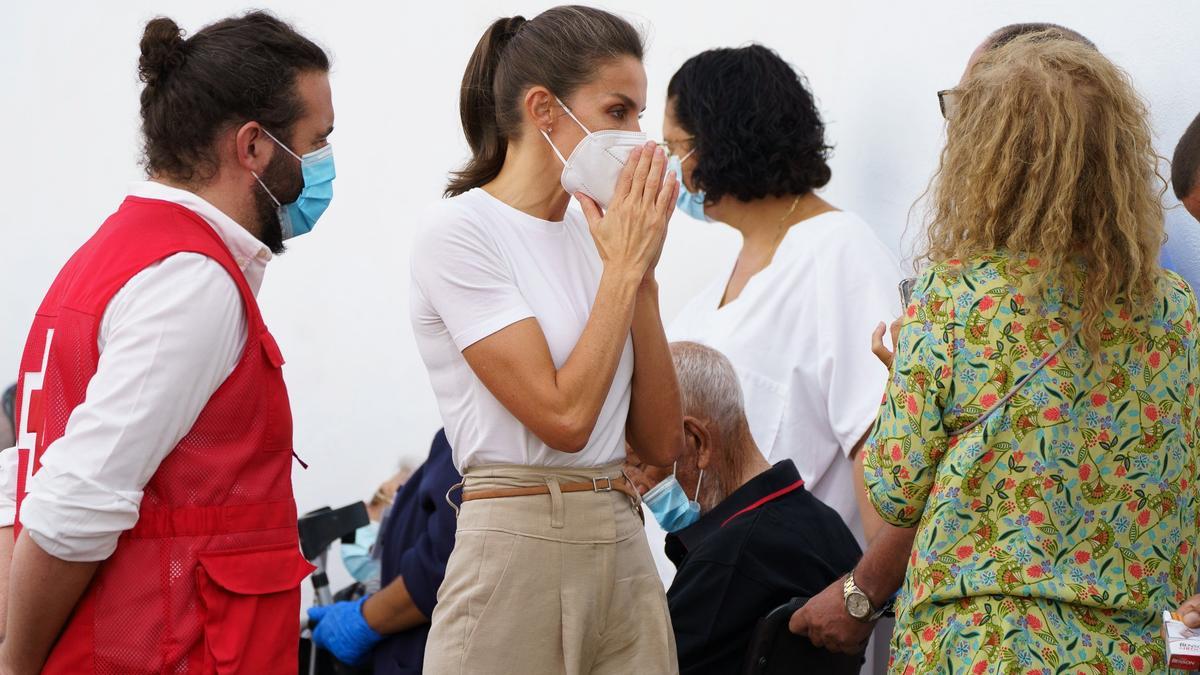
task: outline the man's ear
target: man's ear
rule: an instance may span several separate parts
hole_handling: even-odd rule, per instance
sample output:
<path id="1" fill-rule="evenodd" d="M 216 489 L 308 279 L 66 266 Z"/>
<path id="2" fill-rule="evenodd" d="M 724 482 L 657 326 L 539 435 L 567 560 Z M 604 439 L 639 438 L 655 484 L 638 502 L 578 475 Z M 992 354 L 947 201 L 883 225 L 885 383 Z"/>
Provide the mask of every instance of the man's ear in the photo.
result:
<path id="1" fill-rule="evenodd" d="M 276 148 L 275 143 L 264 131 L 260 124 L 255 121 L 250 121 L 236 128 L 233 133 L 235 160 L 239 166 L 248 171 L 252 171 L 261 176 L 265 170 Z"/>
<path id="2" fill-rule="evenodd" d="M 705 471 L 708 467 L 712 451 L 712 436 L 708 424 L 697 418 L 685 415 L 683 419 L 685 441 L 696 455 L 698 468 Z"/>

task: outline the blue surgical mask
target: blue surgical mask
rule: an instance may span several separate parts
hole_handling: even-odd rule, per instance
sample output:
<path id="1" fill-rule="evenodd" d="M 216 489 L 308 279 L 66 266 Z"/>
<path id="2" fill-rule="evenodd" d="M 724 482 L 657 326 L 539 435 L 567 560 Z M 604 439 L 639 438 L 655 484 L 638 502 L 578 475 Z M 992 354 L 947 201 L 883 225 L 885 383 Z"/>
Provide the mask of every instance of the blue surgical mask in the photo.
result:
<path id="1" fill-rule="evenodd" d="M 372 556 L 371 550 L 376 541 L 380 523 L 371 522 L 355 531 L 355 542 L 351 544 L 342 543 L 340 547 L 341 558 L 345 567 L 354 579 L 360 582 L 365 583 L 380 576 L 381 568 L 379 559 Z"/>
<path id="2" fill-rule="evenodd" d="M 253 174 L 260 184 L 277 206 L 285 240 L 308 233 L 314 228 L 317 221 L 328 207 L 333 195 L 332 182 L 336 176 L 332 146 L 328 144 L 302 156 L 298 155 L 263 128 L 264 133 L 277 144 L 301 163 L 302 174 L 304 185 L 299 196 L 295 201 L 285 205 L 278 200 L 257 174 Z"/>
<path id="3" fill-rule="evenodd" d="M 684 185 L 682 164 L 693 154 L 694 149 L 681 158 L 672 154 L 669 160 L 668 171 L 674 171 L 679 183 L 679 193 L 677 199 L 677 209 L 695 219 L 708 222 L 713 220 L 704 213 L 705 197 L 705 191 L 692 192 Z"/>
<path id="4" fill-rule="evenodd" d="M 665 531 L 671 533 L 679 531 L 696 522 L 700 516 L 700 506 L 696 501 L 690 500 L 676 479 L 673 468 L 673 474 L 660 482 L 643 496 L 642 501 Z M 697 482 L 696 495 L 698 497 L 703 474 L 701 469 Z"/>

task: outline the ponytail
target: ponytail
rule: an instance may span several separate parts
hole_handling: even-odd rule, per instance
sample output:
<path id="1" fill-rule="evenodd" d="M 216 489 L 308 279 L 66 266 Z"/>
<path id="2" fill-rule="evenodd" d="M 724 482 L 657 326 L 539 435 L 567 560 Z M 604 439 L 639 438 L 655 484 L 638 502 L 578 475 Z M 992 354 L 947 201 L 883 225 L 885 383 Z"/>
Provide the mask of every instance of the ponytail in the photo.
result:
<path id="1" fill-rule="evenodd" d="M 488 183 L 498 175 L 503 165 L 508 143 L 507 138 L 499 128 L 495 95 L 496 73 L 502 51 L 519 28 L 527 22 L 522 16 L 495 20 L 481 38 L 470 59 L 463 77 L 460 98 L 460 113 L 463 129 L 473 156 L 462 169 L 454 172 L 444 194 L 453 197 Z"/>
<path id="2" fill-rule="evenodd" d="M 557 6 L 528 21 L 520 16 L 498 19 L 491 24 L 479 41 L 469 61 L 463 77 L 460 99 L 460 114 L 465 135 L 473 155 L 461 169 L 452 173 L 444 195 L 452 197 L 484 185 L 496 178 L 503 166 L 510 138 L 519 136 L 522 125 L 521 101 L 529 87 L 540 84 L 564 99 L 593 77 L 597 69 L 613 58 L 627 55 L 642 60 L 644 44 L 638 31 L 624 19 L 603 10 L 580 6 Z"/>

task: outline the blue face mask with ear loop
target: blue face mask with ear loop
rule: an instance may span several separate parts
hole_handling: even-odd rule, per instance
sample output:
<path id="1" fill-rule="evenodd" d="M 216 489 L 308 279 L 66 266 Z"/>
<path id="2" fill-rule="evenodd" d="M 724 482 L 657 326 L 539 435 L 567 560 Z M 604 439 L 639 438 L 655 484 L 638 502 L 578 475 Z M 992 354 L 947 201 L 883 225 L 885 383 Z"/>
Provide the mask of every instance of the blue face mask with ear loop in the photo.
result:
<path id="1" fill-rule="evenodd" d="M 692 192 L 684 185 L 682 164 L 695 152 L 694 148 L 682 157 L 673 155 L 669 158 L 668 171 L 674 171 L 679 183 L 679 191 L 676 208 L 680 211 L 695 219 L 709 223 L 713 220 L 704 213 L 705 197 L 705 191 Z"/>
<path id="2" fill-rule="evenodd" d="M 300 162 L 304 184 L 300 194 L 295 201 L 285 205 L 280 202 L 256 173 L 252 173 L 261 186 L 276 204 L 285 240 L 311 232 L 317 221 L 330 204 L 333 194 L 332 183 L 336 175 L 332 146 L 328 144 L 302 156 L 298 155 L 280 141 L 264 128 L 263 132 L 285 151 Z"/>
<path id="3" fill-rule="evenodd" d="M 355 542 L 341 544 L 340 553 L 344 566 L 354 579 L 365 584 L 380 575 L 381 565 L 380 559 L 373 554 L 373 548 L 376 542 L 380 527 L 380 522 L 371 522 L 355 531 Z"/>
<path id="4" fill-rule="evenodd" d="M 675 477 L 676 463 L 673 467 L 673 473 L 642 496 L 643 503 L 666 532 L 673 533 L 681 530 L 696 522 L 700 516 L 700 506 L 697 501 L 689 499 Z M 704 470 L 700 470 L 695 493 L 698 498 Z"/>

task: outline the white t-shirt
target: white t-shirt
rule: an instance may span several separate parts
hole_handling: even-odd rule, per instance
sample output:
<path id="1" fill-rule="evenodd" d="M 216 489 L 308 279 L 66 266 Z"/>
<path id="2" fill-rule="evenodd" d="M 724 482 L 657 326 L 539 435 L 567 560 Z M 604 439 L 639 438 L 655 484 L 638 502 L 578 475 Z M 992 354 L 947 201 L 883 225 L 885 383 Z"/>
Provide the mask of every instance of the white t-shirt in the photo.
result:
<path id="1" fill-rule="evenodd" d="M 861 543 L 864 538 L 854 490 L 863 477 L 856 475 L 849 453 L 876 420 L 888 373 L 870 350 L 870 334 L 880 321 L 891 322 L 902 310 L 897 288 L 901 278 L 898 261 L 863 220 L 851 213 L 834 210 L 791 226 L 769 265 L 753 276 L 735 300 L 719 308 L 737 254 L 720 268 L 712 284 L 687 304 L 668 330 L 669 339 L 701 342 L 723 352 L 735 366 L 743 387 L 749 425 L 757 445 L 771 463 L 792 458 L 808 489 L 842 516 Z"/>
<path id="2" fill-rule="evenodd" d="M 457 197 L 440 201 L 425 213 L 412 252 L 411 318 L 420 355 L 426 365 L 458 469 L 488 464 L 594 467 L 622 460 L 634 365 L 632 339 L 628 337 L 612 384 L 588 444 L 579 453 L 564 453 L 549 447 L 519 421 L 485 387 L 460 353 L 472 344 L 518 321 L 534 316 L 546 338 L 555 367 L 561 368 L 575 347 L 591 313 L 603 266 L 583 214 L 571 208 L 560 223 L 542 220 L 515 209 L 478 188 Z"/>

